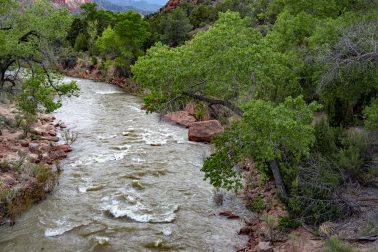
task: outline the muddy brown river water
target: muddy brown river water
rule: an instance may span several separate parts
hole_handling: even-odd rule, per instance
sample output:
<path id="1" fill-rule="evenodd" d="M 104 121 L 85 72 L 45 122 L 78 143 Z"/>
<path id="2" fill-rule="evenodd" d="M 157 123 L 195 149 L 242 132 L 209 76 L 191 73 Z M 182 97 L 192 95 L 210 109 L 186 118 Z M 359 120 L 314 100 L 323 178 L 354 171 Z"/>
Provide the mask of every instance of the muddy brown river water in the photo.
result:
<path id="1" fill-rule="evenodd" d="M 213 199 L 214 190 L 210 184 L 204 180 L 200 168 L 204 159 L 210 152 L 210 146 L 187 141 L 187 130 L 159 121 L 157 114 L 147 114 L 140 108 L 142 103 L 140 98 L 123 93 L 120 89 L 104 83 L 76 79 L 81 89 L 81 96 L 65 99 L 62 107 L 55 114 L 58 120 L 64 121 L 71 131 L 77 132 L 79 136 L 73 147 L 73 151 L 62 164 L 64 170 L 54 191 L 47 199 L 33 207 L 17 219 L 16 225 L 12 227 L 4 226 L 0 227 L 0 251 L 188 251 L 232 251 L 246 243 L 245 237 L 236 235 L 242 224 L 242 220 L 229 220 L 216 214 L 223 210 L 243 209 L 242 202 L 231 193 L 226 194 L 223 206 L 217 206 Z"/>

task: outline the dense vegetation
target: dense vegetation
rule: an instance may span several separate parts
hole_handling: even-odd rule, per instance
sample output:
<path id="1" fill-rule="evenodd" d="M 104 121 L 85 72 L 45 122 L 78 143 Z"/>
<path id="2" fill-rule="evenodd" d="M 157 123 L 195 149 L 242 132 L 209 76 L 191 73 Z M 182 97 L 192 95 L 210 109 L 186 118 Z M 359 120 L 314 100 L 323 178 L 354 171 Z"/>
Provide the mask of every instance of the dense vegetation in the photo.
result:
<path id="1" fill-rule="evenodd" d="M 34 115 L 40 111 L 50 112 L 56 109 L 61 105 L 60 100 L 54 99 L 55 95 L 72 95 L 76 93 L 77 89 L 76 83 L 62 83 L 59 73 L 56 71 L 55 52 L 65 38 L 67 32 L 71 24 L 71 18 L 66 10 L 54 10 L 48 1 L 40 1 L 32 5 L 20 5 L 19 1 L 7 0 L 2 0 L 0 14 L 0 94 L 2 97 L 9 93 L 13 94 L 17 93 L 17 102 L 20 108 L 25 114 Z M 21 77 L 26 81 L 20 82 Z M 22 11 L 22 15 L 18 14 Z"/>
<path id="2" fill-rule="evenodd" d="M 165 14 L 159 14 L 149 17 L 152 41 L 162 41 L 154 46 L 132 66 L 133 77 L 149 91 L 144 101 L 150 111 L 163 111 L 182 108 L 189 100 L 195 100 L 209 106 L 220 104 L 242 117 L 229 125 L 224 134 L 214 141 L 217 151 L 206 160 L 202 170 L 214 186 L 229 189 L 241 188 L 243 174 L 239 168 L 243 160 L 251 159 L 257 169 L 274 178 L 278 189 L 292 216 L 311 223 L 318 223 L 350 214 L 357 210 L 341 195 L 342 187 L 353 180 L 368 185 L 377 174 L 372 142 L 376 136 L 377 123 L 378 59 L 377 4 L 372 1 L 251 1 L 229 0 L 221 3 L 204 2 L 194 7 L 187 3 L 182 3 L 181 7 Z M 188 34 L 185 30 L 172 31 L 177 16 L 186 14 L 187 20 L 181 17 L 181 27 L 205 28 L 195 31 L 193 39 L 186 41 Z M 365 131 L 357 128 L 366 125 Z M 165 32 L 163 27 L 171 27 Z"/>
<path id="3" fill-rule="evenodd" d="M 74 83 L 62 85 L 54 71 L 51 54 L 57 53 L 63 67 L 73 66 L 78 57 L 90 57 L 92 65 L 101 69 L 116 68 L 118 75 L 128 78 L 132 77 L 144 88 L 146 108 L 150 111 L 164 112 L 183 108 L 188 101 L 196 100 L 198 107 L 206 110 L 218 105 L 237 117 L 231 124 L 225 119 L 226 131 L 214 141 L 216 151 L 205 161 L 202 171 L 214 186 L 238 190 L 242 185 L 243 172 L 238 168 L 244 160 L 253 160 L 255 168 L 274 179 L 278 190 L 291 215 L 306 222 L 318 223 L 351 213 L 355 210 L 340 193 L 345 183 L 356 182 L 368 184 L 378 175 L 372 143 L 375 139 L 378 126 L 378 25 L 376 1 L 350 0 L 321 1 L 317 0 L 226 0 L 221 2 L 199 1 L 195 4 L 183 0 L 176 9 L 142 17 L 134 12 L 116 13 L 100 9 L 93 3 L 82 5 L 82 13 L 70 17 L 64 10 L 53 10 L 46 1 L 30 6 L 20 6 L 17 1 L 1 0 L 2 7 L 0 14 L 0 92 L 4 92 L 6 82 L 14 86 L 16 81 L 6 71 L 23 67 L 29 70 L 18 96 L 20 108 L 32 114 L 41 106 L 50 112 L 61 105 L 53 99 L 53 95 L 74 94 L 77 89 Z M 21 10 L 24 15 L 16 15 Z"/>

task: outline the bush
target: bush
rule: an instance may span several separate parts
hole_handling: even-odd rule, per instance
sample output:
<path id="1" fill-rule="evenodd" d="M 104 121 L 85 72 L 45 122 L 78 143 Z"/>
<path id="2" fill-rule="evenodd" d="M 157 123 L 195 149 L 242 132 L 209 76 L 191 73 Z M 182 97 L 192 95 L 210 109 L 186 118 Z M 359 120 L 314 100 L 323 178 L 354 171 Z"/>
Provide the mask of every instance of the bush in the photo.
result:
<path id="1" fill-rule="evenodd" d="M 261 213 L 265 208 L 265 204 L 263 198 L 259 197 L 254 198 L 256 199 L 252 199 L 249 205 L 249 208 L 253 211 L 259 213 Z"/>
<path id="2" fill-rule="evenodd" d="M 320 223 L 332 219 L 336 219 L 349 211 L 348 205 L 339 197 L 337 189 L 340 184 L 340 174 L 337 170 L 337 165 L 331 160 L 326 158 L 318 153 L 313 153 L 303 161 L 298 167 L 298 174 L 296 180 L 293 181 L 291 185 L 291 197 L 288 204 L 289 210 L 293 216 L 301 218 L 305 223 Z"/>
<path id="3" fill-rule="evenodd" d="M 368 146 L 370 142 L 369 136 L 366 132 L 361 132 L 355 129 L 349 129 L 342 134 L 340 138 L 340 142 L 341 146 L 337 156 L 337 161 L 345 180 L 353 179 L 354 180 L 362 180 L 363 176 L 368 170 L 365 170 L 363 165 L 365 160 L 368 158 Z"/>
<path id="4" fill-rule="evenodd" d="M 375 99 L 371 104 L 371 105 L 365 108 L 364 113 L 366 119 L 365 123 L 366 129 L 373 131 L 377 131 L 378 129 L 378 99 Z"/>
<path id="5" fill-rule="evenodd" d="M 315 143 L 312 149 L 312 152 L 316 152 L 320 153 L 325 156 L 329 157 L 333 156 L 336 152 L 337 151 L 336 144 L 335 129 L 329 126 L 327 120 L 323 119 L 321 121 L 317 123 L 314 127 L 315 131 L 315 139 L 316 137 Z"/>
<path id="6" fill-rule="evenodd" d="M 281 231 L 285 231 L 285 232 L 291 229 L 293 229 L 298 228 L 301 224 L 302 223 L 294 219 L 287 216 L 281 216 L 279 220 L 279 224 L 278 227 Z"/>
<path id="7" fill-rule="evenodd" d="M 53 177 L 54 177 L 53 171 L 52 170 L 49 166 L 41 164 L 36 164 L 32 169 L 32 175 L 37 178 L 38 182 L 43 183 L 44 183 Z"/>
<path id="8" fill-rule="evenodd" d="M 332 237 L 325 242 L 324 252 L 357 252 L 348 244 L 344 243 L 336 238 L 337 237 Z"/>

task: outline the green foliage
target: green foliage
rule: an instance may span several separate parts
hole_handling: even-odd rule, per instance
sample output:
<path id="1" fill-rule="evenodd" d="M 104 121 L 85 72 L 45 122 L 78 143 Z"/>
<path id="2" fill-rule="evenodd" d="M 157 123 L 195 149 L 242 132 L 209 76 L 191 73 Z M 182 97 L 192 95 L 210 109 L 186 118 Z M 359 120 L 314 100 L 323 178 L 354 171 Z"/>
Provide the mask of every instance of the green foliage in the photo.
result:
<path id="1" fill-rule="evenodd" d="M 365 127 L 369 130 L 374 131 L 378 131 L 378 99 L 376 99 L 372 101 L 370 106 L 365 107 L 364 114 L 366 118 L 365 125 Z"/>
<path id="2" fill-rule="evenodd" d="M 327 157 L 331 157 L 336 154 L 337 149 L 336 146 L 336 136 L 335 129 L 329 126 L 328 121 L 324 119 L 323 118 L 320 122 L 316 123 L 314 127 L 315 131 L 315 143 L 312 149 L 313 152 L 317 152 L 322 154 L 322 155 Z"/>
<path id="3" fill-rule="evenodd" d="M 142 48 L 144 43 L 150 35 L 148 31 L 148 23 L 144 21 L 140 15 L 131 11 L 127 11 L 129 12 L 116 14 L 117 21 L 114 28 L 108 26 L 97 40 L 96 45 L 102 55 L 114 60 L 117 66 L 125 68 L 126 76 L 129 76 L 129 66 L 134 63 L 139 56 L 143 54 Z"/>
<path id="4" fill-rule="evenodd" d="M 55 95 L 59 95 L 59 97 L 63 95 L 77 95 L 78 89 L 76 82 L 66 83 L 62 83 L 62 78 L 58 75 L 54 75 L 54 74 L 47 76 L 40 70 L 39 72 L 33 73 L 29 75 L 23 83 L 22 91 L 18 94 L 17 99 L 17 104 L 20 110 L 28 114 L 35 115 L 39 112 L 49 113 L 55 110 L 61 106 L 61 102 L 60 99 L 57 100 Z"/>
<path id="5" fill-rule="evenodd" d="M 205 161 L 204 165 L 201 170 L 205 173 L 205 178 L 210 178 L 210 183 L 217 187 L 223 187 L 230 190 L 234 185 L 238 185 L 237 180 L 240 183 L 241 174 L 234 170 L 240 160 L 246 159 L 252 159 L 257 168 L 264 172 L 268 172 L 266 163 L 275 159 L 283 161 L 286 156 L 292 156 L 294 160 L 300 161 L 302 157 L 308 155 L 311 146 L 315 140 L 313 127 L 310 125 L 313 111 L 318 107 L 314 104 L 307 105 L 301 97 L 295 98 L 288 97 L 285 102 L 275 106 L 270 102 L 259 100 L 252 101 L 245 106 L 245 111 L 240 122 L 225 130 L 224 134 L 217 138 L 214 142 L 217 151 Z"/>
<path id="6" fill-rule="evenodd" d="M 351 129 L 345 131 L 340 138 L 341 143 L 341 147 L 338 153 L 338 164 L 344 175 L 346 179 L 350 178 L 357 179 L 362 179 L 364 173 L 363 161 L 367 153 L 366 149 L 371 140 L 368 134 L 364 132 L 360 132 L 355 129 Z"/>
<path id="7" fill-rule="evenodd" d="M 146 56 L 140 58 L 132 68 L 135 80 L 151 91 L 147 99 L 165 102 L 161 104 L 154 104 L 154 107 L 163 110 L 168 107 L 172 109 L 183 104 L 189 94 L 194 94 L 226 100 L 241 104 L 255 97 L 281 102 L 288 96 L 301 94 L 301 88 L 296 77 L 292 59 L 286 55 L 275 51 L 271 48 L 259 43 L 263 39 L 260 33 L 249 28 L 247 19 L 241 19 L 238 13 L 228 12 L 220 15 L 219 21 L 206 31 L 198 33 L 193 39 L 182 46 L 174 48 L 170 48 L 159 43 L 147 51 Z M 150 96 L 157 96 L 156 100 Z"/>
<path id="8" fill-rule="evenodd" d="M 290 230 L 298 228 L 300 225 L 301 227 L 301 222 L 298 221 L 290 217 L 286 216 L 281 216 L 279 219 L 279 221 L 278 228 L 282 231 L 286 232 Z"/>
<path id="9" fill-rule="evenodd" d="M 215 9 L 211 6 L 210 5 L 200 4 L 195 7 L 192 11 L 189 17 L 190 21 L 190 22 L 193 26 L 193 28 L 197 28 L 205 26 L 207 24 L 214 22 L 216 19 L 216 13 Z"/>
<path id="10" fill-rule="evenodd" d="M 334 236 L 325 241 L 324 248 L 323 252 L 357 252 L 357 250 L 355 250 L 348 244 L 344 243 L 338 239 L 336 239 L 338 238 Z"/>
<path id="11" fill-rule="evenodd" d="M 192 30 L 193 26 L 191 25 L 190 20 L 187 15 L 183 8 L 177 8 L 167 13 L 161 14 L 154 17 L 149 20 L 150 25 L 150 29 L 152 36 L 150 43 L 151 45 L 158 41 L 170 46 L 175 46 L 183 44 L 183 42 L 189 38 L 188 33 Z"/>
<path id="12" fill-rule="evenodd" d="M 39 183 L 44 183 L 54 177 L 54 174 L 52 170 L 48 165 L 42 164 L 37 164 L 33 166 L 32 171 L 32 176 L 36 177 Z"/>
<path id="13" fill-rule="evenodd" d="M 261 213 L 265 208 L 265 203 L 263 199 L 264 198 L 259 197 L 255 197 L 257 198 L 252 199 L 249 204 L 249 208 L 253 211 L 257 213 Z"/>
<path id="14" fill-rule="evenodd" d="M 82 51 L 88 50 L 87 49 L 87 41 L 85 35 L 83 33 L 79 33 L 75 40 L 74 48 L 77 52 Z"/>

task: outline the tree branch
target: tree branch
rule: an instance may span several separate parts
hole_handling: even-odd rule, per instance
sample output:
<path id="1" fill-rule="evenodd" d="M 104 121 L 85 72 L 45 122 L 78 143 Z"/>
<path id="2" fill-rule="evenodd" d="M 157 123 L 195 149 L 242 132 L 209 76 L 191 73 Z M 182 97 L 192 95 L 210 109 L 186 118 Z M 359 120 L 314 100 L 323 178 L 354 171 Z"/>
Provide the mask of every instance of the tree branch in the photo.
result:
<path id="1" fill-rule="evenodd" d="M 209 103 L 210 105 L 219 104 L 224 106 L 228 108 L 236 114 L 240 116 L 242 116 L 244 112 L 243 110 L 238 107 L 227 100 L 222 100 L 205 96 L 192 93 L 188 92 L 183 92 L 183 95 L 202 101 Z"/>

